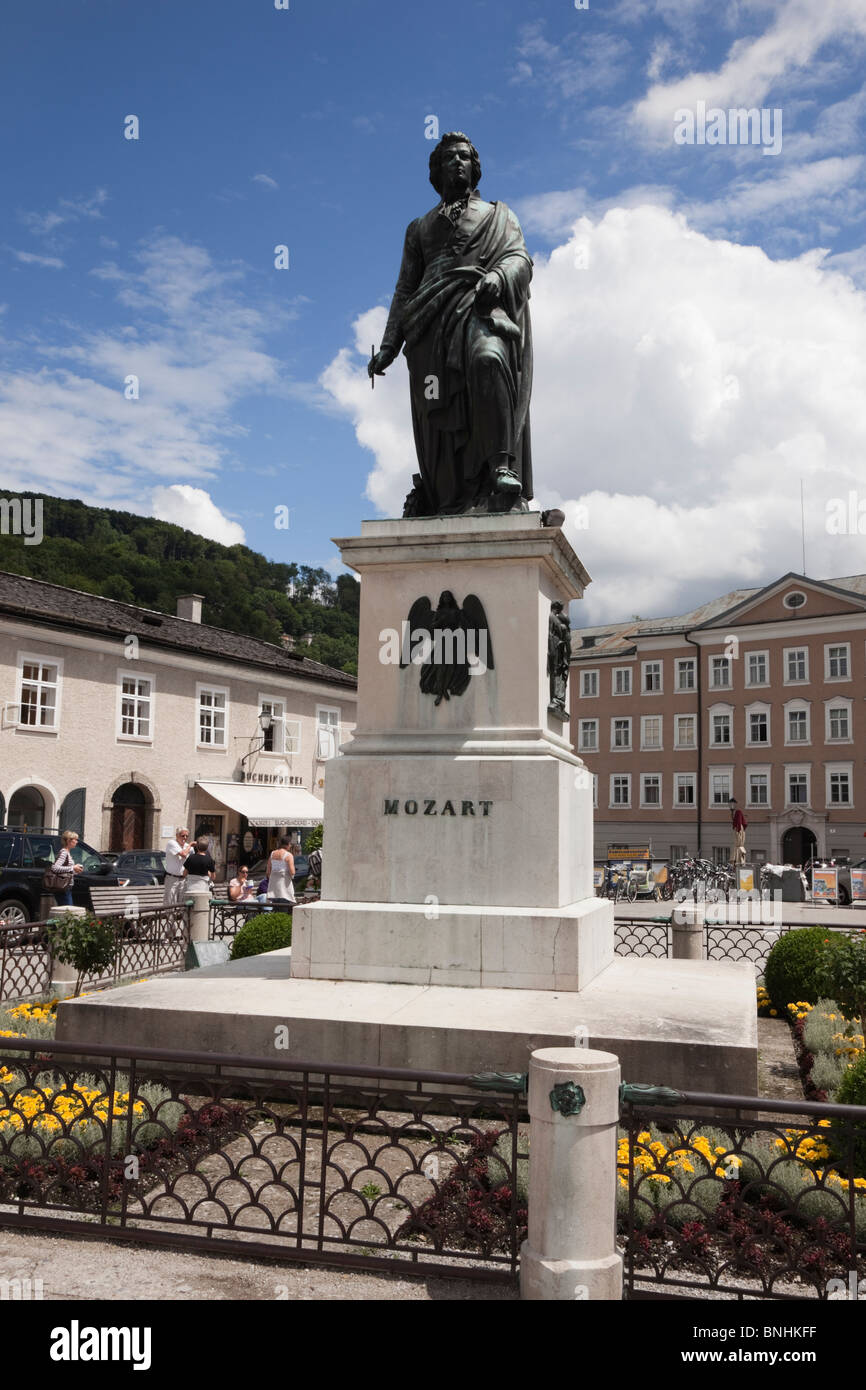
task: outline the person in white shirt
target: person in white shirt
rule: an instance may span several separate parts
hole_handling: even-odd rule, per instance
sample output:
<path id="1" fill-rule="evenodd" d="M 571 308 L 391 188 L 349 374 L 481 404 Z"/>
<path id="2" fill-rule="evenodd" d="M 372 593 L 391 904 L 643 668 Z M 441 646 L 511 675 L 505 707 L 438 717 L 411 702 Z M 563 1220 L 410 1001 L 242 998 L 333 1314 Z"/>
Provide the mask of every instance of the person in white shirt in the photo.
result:
<path id="1" fill-rule="evenodd" d="M 193 850 L 189 842 L 189 830 L 184 827 L 177 827 L 175 833 L 176 838 L 167 842 L 165 853 L 165 877 L 163 902 L 165 906 L 175 905 L 181 901 L 182 894 L 184 862 Z"/>

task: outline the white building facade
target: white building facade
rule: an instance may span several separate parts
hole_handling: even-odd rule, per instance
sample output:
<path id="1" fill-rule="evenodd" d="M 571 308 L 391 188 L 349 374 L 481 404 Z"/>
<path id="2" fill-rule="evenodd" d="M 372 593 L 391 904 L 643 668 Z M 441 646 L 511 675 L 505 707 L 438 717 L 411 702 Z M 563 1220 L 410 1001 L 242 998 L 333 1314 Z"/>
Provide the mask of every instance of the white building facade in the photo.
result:
<path id="1" fill-rule="evenodd" d="M 179 824 L 210 837 L 219 869 L 262 857 L 285 831 L 301 831 L 320 821 L 326 765 L 355 728 L 356 678 L 271 644 L 201 624 L 201 597 L 181 596 L 175 617 L 11 574 L 0 573 L 0 823 L 15 828 L 75 829 L 88 844 L 99 850 L 160 849 Z"/>

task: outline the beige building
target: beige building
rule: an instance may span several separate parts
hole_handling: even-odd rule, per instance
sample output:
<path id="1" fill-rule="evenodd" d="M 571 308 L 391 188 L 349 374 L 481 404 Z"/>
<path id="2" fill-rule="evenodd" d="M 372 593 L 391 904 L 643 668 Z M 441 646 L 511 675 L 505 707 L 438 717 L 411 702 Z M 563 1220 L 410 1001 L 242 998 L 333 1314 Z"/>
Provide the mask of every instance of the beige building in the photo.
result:
<path id="1" fill-rule="evenodd" d="M 727 863 L 732 845 L 729 799 L 734 797 L 749 821 L 746 843 L 752 861 L 803 863 L 812 855 L 859 859 L 866 855 L 866 574 L 821 582 L 790 573 L 762 589 L 738 589 L 680 617 L 609 624 L 574 631 L 571 673 L 571 730 L 575 749 L 594 776 L 596 859 L 604 859 L 608 843 L 651 843 L 654 856 L 676 858 L 688 852 Z"/>
<path id="2" fill-rule="evenodd" d="M 0 572 L 0 824 L 77 830 L 96 849 L 162 848 L 178 824 L 211 836 L 218 865 L 260 857 L 286 829 L 300 831 L 320 821 L 326 764 L 355 726 L 356 678 L 278 646 L 202 624 L 200 596 L 180 596 L 175 617 L 11 574 Z"/>

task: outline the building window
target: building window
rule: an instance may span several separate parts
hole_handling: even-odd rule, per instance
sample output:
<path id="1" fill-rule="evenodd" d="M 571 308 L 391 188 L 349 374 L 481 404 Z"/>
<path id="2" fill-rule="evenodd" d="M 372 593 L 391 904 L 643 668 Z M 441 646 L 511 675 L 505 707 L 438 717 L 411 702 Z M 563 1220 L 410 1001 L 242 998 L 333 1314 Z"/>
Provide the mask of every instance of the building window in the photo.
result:
<path id="1" fill-rule="evenodd" d="M 611 775 L 610 784 L 610 807 L 629 807 L 631 802 L 631 775 L 627 774 Z"/>
<path id="2" fill-rule="evenodd" d="M 768 651 L 755 651 L 747 653 L 746 674 L 746 686 L 764 686 L 768 684 Z"/>
<path id="3" fill-rule="evenodd" d="M 598 680 L 599 674 L 597 669 L 585 670 L 581 672 L 581 698 L 593 698 L 598 696 L 599 681 Z"/>
<path id="4" fill-rule="evenodd" d="M 728 656 L 711 656 L 711 673 L 710 684 L 713 689 L 731 688 L 731 662 Z"/>
<path id="5" fill-rule="evenodd" d="M 828 707 L 827 716 L 827 741 L 846 742 L 851 741 L 850 724 L 850 707 L 846 704 L 836 704 Z"/>
<path id="6" fill-rule="evenodd" d="M 679 807 L 695 805 L 696 796 L 696 779 L 694 773 L 677 773 L 675 777 L 675 805 Z M 684 852 L 680 857 L 684 857 Z"/>
<path id="7" fill-rule="evenodd" d="M 710 772 L 711 802 L 713 806 L 727 805 L 732 793 L 731 789 L 732 773 L 730 769 L 721 770 L 715 769 Z"/>
<path id="8" fill-rule="evenodd" d="M 686 858 L 687 853 L 687 849 L 685 845 L 670 845 L 670 858 L 672 863 L 677 862 L 678 860 Z"/>
<path id="9" fill-rule="evenodd" d="M 316 716 L 317 722 L 317 742 L 316 757 L 318 761 L 325 761 L 332 757 L 339 755 L 339 747 L 341 740 L 341 713 L 338 708 L 317 706 Z"/>
<path id="10" fill-rule="evenodd" d="M 694 748 L 696 744 L 695 715 L 677 715 L 675 725 L 675 747 L 680 748 Z"/>
<path id="11" fill-rule="evenodd" d="M 809 772 L 805 769 L 800 770 L 787 770 L 786 774 L 787 788 L 787 800 L 789 805 L 809 805 Z"/>
<path id="12" fill-rule="evenodd" d="M 694 658 L 685 658 L 676 660 L 677 682 L 677 691 L 690 691 L 695 689 L 695 662 Z"/>
<path id="13" fill-rule="evenodd" d="M 749 772 L 747 781 L 748 789 L 748 805 L 755 807 L 765 807 L 769 805 L 769 777 L 767 773 Z"/>
<path id="14" fill-rule="evenodd" d="M 800 591 L 792 591 L 787 594 L 783 600 L 783 606 L 790 610 L 795 610 L 805 605 L 807 601 L 807 595 Z"/>
<path id="15" fill-rule="evenodd" d="M 831 767 L 827 767 L 827 805 L 838 806 L 851 806 L 851 766 Z"/>
<path id="16" fill-rule="evenodd" d="M 198 685 L 197 690 L 198 714 L 198 745 L 223 749 L 227 748 L 227 717 L 228 691 L 223 688 Z"/>
<path id="17" fill-rule="evenodd" d="M 152 714 L 153 678 L 149 676 L 131 675 L 127 672 L 120 673 L 119 690 L 120 702 L 118 736 L 127 739 L 137 739 L 150 740 L 152 736 Z"/>
<path id="18" fill-rule="evenodd" d="M 29 728 L 57 729 L 59 725 L 59 698 L 62 663 L 24 655 L 21 659 L 21 678 L 19 701 L 19 724 Z"/>
<path id="19" fill-rule="evenodd" d="M 829 645 L 825 647 L 825 676 L 827 680 L 841 680 L 850 678 L 850 643 L 835 645 Z"/>
<path id="20" fill-rule="evenodd" d="M 720 867 L 725 866 L 730 862 L 728 847 L 722 846 L 715 846 L 712 848 L 713 864 Z"/>
<path id="21" fill-rule="evenodd" d="M 641 748 L 647 750 L 656 750 L 662 748 L 662 716 L 641 716 Z"/>
<path id="22" fill-rule="evenodd" d="M 643 693 L 660 693 L 662 689 L 662 662 L 653 660 L 642 662 L 643 682 Z"/>
<path id="23" fill-rule="evenodd" d="M 806 744 L 810 742 L 809 711 L 807 707 L 786 707 L 786 744 Z"/>
<path id="24" fill-rule="evenodd" d="M 785 683 L 788 684 L 808 682 L 808 650 L 803 647 L 789 649 L 785 649 L 784 656 Z"/>
<path id="25" fill-rule="evenodd" d="M 731 715 L 726 713 L 712 715 L 712 746 L 730 746 L 732 741 L 731 732 Z"/>
<path id="26" fill-rule="evenodd" d="M 285 701 L 271 697 L 259 696 L 260 713 L 270 713 L 272 720 L 270 727 L 260 732 L 264 741 L 261 752 L 282 755 L 299 752 L 300 743 L 300 723 L 296 721 L 287 721 Z"/>
<path id="27" fill-rule="evenodd" d="M 769 714 L 767 710 L 753 710 L 748 713 L 748 735 L 747 742 L 751 745 L 761 744 L 768 745 L 770 740 L 769 731 Z"/>
<path id="28" fill-rule="evenodd" d="M 661 804 L 661 773 L 641 774 L 641 807 L 659 808 Z"/>
<path id="29" fill-rule="evenodd" d="M 579 721 L 580 742 L 579 743 L 580 751 L 598 751 L 598 719 L 584 719 Z"/>
<path id="30" fill-rule="evenodd" d="M 611 719 L 611 750 L 631 750 L 631 718 L 615 719 Z"/>
<path id="31" fill-rule="evenodd" d="M 631 695 L 631 668 L 625 667 L 623 668 L 613 668 L 612 677 L 612 693 L 615 695 Z"/>

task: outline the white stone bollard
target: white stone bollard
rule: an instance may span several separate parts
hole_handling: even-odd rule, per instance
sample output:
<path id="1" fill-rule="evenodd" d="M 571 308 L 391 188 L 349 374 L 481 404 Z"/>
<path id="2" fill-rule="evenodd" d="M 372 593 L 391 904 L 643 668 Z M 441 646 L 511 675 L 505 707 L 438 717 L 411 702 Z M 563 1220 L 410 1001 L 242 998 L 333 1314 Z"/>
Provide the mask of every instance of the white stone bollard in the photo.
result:
<path id="1" fill-rule="evenodd" d="M 671 925 L 672 941 L 672 959 L 703 960 L 704 930 L 704 923 L 693 919 L 677 922 L 675 913 L 672 917 Z"/>
<path id="2" fill-rule="evenodd" d="M 190 904 L 190 941 L 207 941 L 209 937 L 209 919 L 211 898 L 209 892 L 189 892 L 187 899 Z"/>
<path id="3" fill-rule="evenodd" d="M 520 1274 L 521 1298 L 531 1300 L 621 1300 L 623 1260 L 616 1248 L 617 1123 L 619 1116 L 620 1065 L 616 1055 L 596 1050 L 553 1048 L 532 1053 L 529 1074 L 530 1162 L 528 1237 L 521 1249 Z M 577 1113 L 566 1113 L 580 1100 L 573 1087 L 579 1087 L 586 1099 Z"/>

